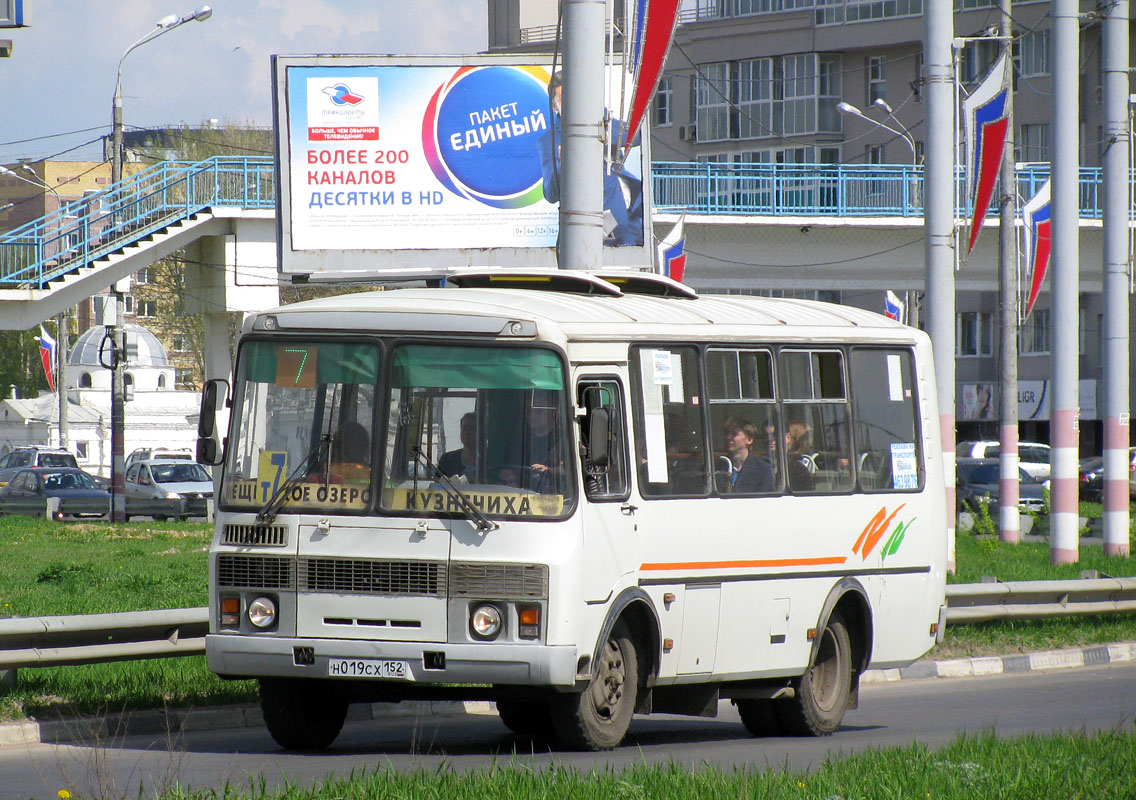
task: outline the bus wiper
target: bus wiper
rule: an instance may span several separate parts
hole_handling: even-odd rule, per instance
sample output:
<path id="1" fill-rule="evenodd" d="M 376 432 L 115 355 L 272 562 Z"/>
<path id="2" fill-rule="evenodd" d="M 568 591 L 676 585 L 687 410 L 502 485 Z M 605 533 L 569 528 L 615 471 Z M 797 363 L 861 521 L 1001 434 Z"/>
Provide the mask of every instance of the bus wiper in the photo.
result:
<path id="1" fill-rule="evenodd" d="M 469 518 L 481 532 L 487 532 L 498 529 L 499 525 L 481 512 L 465 493 L 442 472 L 439 467 L 429 460 L 418 446 L 412 449 L 416 459 L 428 469 L 435 479 L 450 495 L 458 500 L 458 504 Z"/>
<path id="2" fill-rule="evenodd" d="M 329 452 L 332 439 L 330 435 L 324 433 L 297 467 L 279 486 L 256 516 L 256 524 L 267 524 L 272 522 L 292 489 L 300 482 L 301 478 L 309 474 L 315 467 L 324 462 Z"/>

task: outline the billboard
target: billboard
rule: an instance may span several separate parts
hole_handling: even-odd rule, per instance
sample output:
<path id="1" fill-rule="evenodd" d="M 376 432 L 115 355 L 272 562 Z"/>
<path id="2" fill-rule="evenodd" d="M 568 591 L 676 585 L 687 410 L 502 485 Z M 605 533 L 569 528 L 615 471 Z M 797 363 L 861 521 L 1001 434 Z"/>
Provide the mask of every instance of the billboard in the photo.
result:
<path id="1" fill-rule="evenodd" d="M 329 280 L 374 277 L 428 276 L 454 266 L 555 267 L 559 222 L 559 96 L 549 63 L 537 63 L 533 56 L 405 57 L 327 56 L 275 56 L 273 62 L 277 142 L 279 263 L 282 276 Z M 604 266 L 649 266 L 649 188 L 644 180 L 645 148 L 636 146 L 623 164 L 602 169 L 605 227 Z M 611 112 L 613 141 L 618 138 L 620 114 Z"/>

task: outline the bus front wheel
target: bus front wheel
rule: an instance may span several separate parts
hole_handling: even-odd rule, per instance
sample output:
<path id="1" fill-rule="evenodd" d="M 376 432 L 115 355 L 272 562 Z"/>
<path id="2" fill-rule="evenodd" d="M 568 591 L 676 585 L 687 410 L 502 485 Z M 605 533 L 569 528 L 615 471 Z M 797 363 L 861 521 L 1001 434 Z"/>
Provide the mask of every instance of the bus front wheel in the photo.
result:
<path id="1" fill-rule="evenodd" d="M 778 702 L 778 712 L 785 729 L 795 735 L 825 736 L 833 733 L 839 726 L 849 702 L 851 690 L 851 649 L 849 633 L 841 617 L 834 614 L 823 631 L 815 652 L 815 658 L 805 673 L 795 684 L 795 697 Z"/>
<path id="2" fill-rule="evenodd" d="M 630 633 L 623 622 L 617 622 L 600 653 L 594 674 L 585 690 L 581 693 L 565 695 L 553 699 L 550 706 L 553 728 L 560 743 L 576 749 L 597 751 L 616 748 L 626 735 L 636 705 L 639 678 L 637 653 Z"/>
<path id="3" fill-rule="evenodd" d="M 342 728 L 349 704 L 315 680 L 265 679 L 259 681 L 260 704 L 267 729 L 274 740 L 284 749 L 305 750 L 317 750 L 326 748 L 335 740 Z"/>

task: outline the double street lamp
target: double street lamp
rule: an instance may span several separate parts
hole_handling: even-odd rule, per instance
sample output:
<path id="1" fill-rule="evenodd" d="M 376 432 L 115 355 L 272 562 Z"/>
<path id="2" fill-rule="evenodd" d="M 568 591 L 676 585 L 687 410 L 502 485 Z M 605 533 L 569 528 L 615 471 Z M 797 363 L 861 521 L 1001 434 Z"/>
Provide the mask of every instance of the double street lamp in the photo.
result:
<path id="1" fill-rule="evenodd" d="M 887 118 L 892 120 L 898 127 L 893 127 L 885 123 L 867 116 L 857 107 L 849 103 L 842 101 L 837 104 L 836 109 L 843 114 L 857 117 L 873 125 L 888 131 L 902 138 L 910 149 L 913 165 L 917 164 L 917 157 L 915 141 L 910 132 L 894 119 L 894 111 L 883 98 L 877 98 L 873 105 L 881 109 L 887 114 Z"/>
<path id="2" fill-rule="evenodd" d="M 124 443 L 125 411 L 125 356 L 126 350 L 125 333 L 120 326 L 125 312 L 124 294 L 116 288 L 114 292 L 115 302 L 114 323 L 108 327 L 104 345 L 109 338 L 111 346 L 110 363 L 106 365 L 112 369 L 111 402 L 111 448 L 112 460 L 111 483 L 111 520 L 117 522 L 125 520 Z M 185 15 L 169 14 L 157 22 L 156 26 L 129 46 L 119 59 L 113 100 L 112 147 L 111 159 L 112 183 L 115 187 L 117 207 L 118 185 L 122 178 L 123 158 L 123 123 L 121 83 L 123 62 L 132 51 L 188 22 L 207 20 L 213 13 L 209 5 L 203 5 Z"/>

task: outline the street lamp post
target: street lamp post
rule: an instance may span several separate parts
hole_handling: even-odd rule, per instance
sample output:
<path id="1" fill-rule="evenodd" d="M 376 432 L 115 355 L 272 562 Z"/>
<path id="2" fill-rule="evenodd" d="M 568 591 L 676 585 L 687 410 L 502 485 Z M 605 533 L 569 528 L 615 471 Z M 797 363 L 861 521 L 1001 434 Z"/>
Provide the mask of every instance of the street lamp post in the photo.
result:
<path id="1" fill-rule="evenodd" d="M 111 492 L 111 520 L 117 522 L 125 521 L 124 471 L 125 383 L 124 376 L 126 345 L 122 323 L 125 312 L 124 294 L 116 287 L 114 291 L 115 303 L 114 324 L 109 331 L 113 350 L 111 361 L 112 375 L 111 398 L 111 451 L 112 455 Z M 133 50 L 190 21 L 205 21 L 212 15 L 212 8 L 203 4 L 190 13 L 182 16 L 170 14 L 158 21 L 156 26 L 129 46 L 123 53 L 118 62 L 112 109 L 112 151 L 111 156 L 112 184 L 117 188 L 122 178 L 123 160 L 123 121 L 121 79 L 123 62 Z"/>

